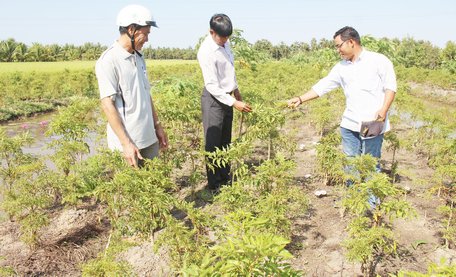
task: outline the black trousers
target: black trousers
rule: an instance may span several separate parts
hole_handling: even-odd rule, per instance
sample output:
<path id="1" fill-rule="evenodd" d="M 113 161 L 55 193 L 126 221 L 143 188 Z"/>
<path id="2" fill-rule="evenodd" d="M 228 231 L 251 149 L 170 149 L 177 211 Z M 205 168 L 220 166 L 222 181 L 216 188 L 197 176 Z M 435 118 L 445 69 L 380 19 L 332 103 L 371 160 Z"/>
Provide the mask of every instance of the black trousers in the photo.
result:
<path id="1" fill-rule="evenodd" d="M 223 104 L 217 100 L 204 88 L 201 100 L 203 123 L 205 142 L 205 150 L 209 152 L 214 152 L 218 148 L 226 147 L 231 143 L 232 133 L 233 111 L 233 107 Z M 209 189 L 215 189 L 220 187 L 220 186 L 231 182 L 230 169 L 230 165 L 220 168 L 216 168 L 214 172 L 206 165 L 208 185 Z"/>

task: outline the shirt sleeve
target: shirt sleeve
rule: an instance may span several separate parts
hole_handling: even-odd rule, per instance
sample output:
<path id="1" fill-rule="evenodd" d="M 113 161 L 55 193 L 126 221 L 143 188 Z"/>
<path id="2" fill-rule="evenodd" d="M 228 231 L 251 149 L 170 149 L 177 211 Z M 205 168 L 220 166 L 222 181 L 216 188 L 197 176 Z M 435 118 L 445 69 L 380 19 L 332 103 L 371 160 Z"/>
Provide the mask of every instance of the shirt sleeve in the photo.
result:
<path id="1" fill-rule="evenodd" d="M 340 76 L 338 72 L 337 65 L 331 69 L 330 73 L 315 84 L 312 88 L 320 97 L 334 89 L 339 88 L 341 83 L 340 79 Z"/>
<path id="2" fill-rule="evenodd" d="M 100 99 L 107 97 L 113 96 L 113 95 L 117 94 L 118 89 L 118 79 L 116 75 L 114 67 L 105 59 L 101 59 L 96 62 L 95 71 L 98 82 L 100 94 Z"/>
<path id="3" fill-rule="evenodd" d="M 220 87 L 219 82 L 217 76 L 217 70 L 215 61 L 209 53 L 203 51 L 198 53 L 197 57 L 201 68 L 204 81 L 205 88 L 220 102 L 224 104 L 232 107 L 236 99 L 230 95 Z"/>
<path id="4" fill-rule="evenodd" d="M 381 78 L 383 81 L 383 89 L 386 90 L 390 90 L 394 92 L 398 91 L 397 90 L 397 86 L 396 77 L 393 64 L 392 63 L 386 56 L 382 56 L 383 60 L 380 74 Z"/>

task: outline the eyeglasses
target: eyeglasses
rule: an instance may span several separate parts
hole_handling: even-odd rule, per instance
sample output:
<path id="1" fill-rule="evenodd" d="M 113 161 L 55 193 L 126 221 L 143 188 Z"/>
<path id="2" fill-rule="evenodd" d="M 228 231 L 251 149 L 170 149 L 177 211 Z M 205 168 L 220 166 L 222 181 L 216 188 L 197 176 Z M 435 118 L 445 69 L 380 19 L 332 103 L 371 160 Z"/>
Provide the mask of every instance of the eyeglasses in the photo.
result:
<path id="1" fill-rule="evenodd" d="M 343 45 L 345 42 L 349 41 L 349 39 L 346 40 L 341 43 L 342 44 L 336 45 L 335 46 L 336 50 L 340 49 Z"/>

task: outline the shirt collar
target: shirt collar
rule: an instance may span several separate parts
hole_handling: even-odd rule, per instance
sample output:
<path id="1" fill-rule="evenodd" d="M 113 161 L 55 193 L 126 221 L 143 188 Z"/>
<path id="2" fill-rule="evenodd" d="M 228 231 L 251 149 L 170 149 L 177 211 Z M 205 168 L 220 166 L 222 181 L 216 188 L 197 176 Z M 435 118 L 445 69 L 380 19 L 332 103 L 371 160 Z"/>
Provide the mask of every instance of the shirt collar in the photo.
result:
<path id="1" fill-rule="evenodd" d="M 209 34 L 206 39 L 210 40 L 210 48 L 212 51 L 216 51 L 220 49 L 221 49 L 225 48 L 223 47 L 219 45 L 215 42 L 210 34 Z M 227 42 L 223 45 L 226 47 L 228 44 L 228 42 Z"/>
<path id="2" fill-rule="evenodd" d="M 127 59 L 135 55 L 130 53 L 122 47 L 118 41 L 115 41 L 114 44 L 114 46 L 117 50 L 119 54 L 123 59 Z"/>
<path id="3" fill-rule="evenodd" d="M 367 50 L 364 49 L 364 47 L 362 47 L 362 50 L 358 58 L 358 60 L 362 60 L 364 57 Z"/>
<path id="4" fill-rule="evenodd" d="M 353 62 L 349 60 L 342 60 L 342 63 L 348 64 L 352 64 L 362 60 L 365 56 L 367 54 L 365 54 L 367 50 L 363 49 L 365 48 L 363 46 L 360 54 L 357 59 Z"/>

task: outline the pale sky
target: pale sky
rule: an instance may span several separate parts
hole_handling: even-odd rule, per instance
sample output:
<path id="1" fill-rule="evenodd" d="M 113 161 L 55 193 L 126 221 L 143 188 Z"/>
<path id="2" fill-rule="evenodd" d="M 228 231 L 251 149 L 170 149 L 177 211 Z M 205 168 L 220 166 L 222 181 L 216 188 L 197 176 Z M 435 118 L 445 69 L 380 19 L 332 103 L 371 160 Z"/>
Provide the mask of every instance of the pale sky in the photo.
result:
<path id="1" fill-rule="evenodd" d="M 371 35 L 376 38 L 400 38 L 411 37 L 417 40 L 427 40 L 439 47 L 444 47 L 447 41 L 456 41 L 456 0 L 436 0 L 432 1 L 416 0 L 375 0 L 285 0 L 279 1 L 261 0 L 193 0 L 138 0 L 134 1 L 120 0 L 13 0 L 0 0 L 0 40 L 11 38 L 29 45 L 35 42 L 43 44 L 68 44 L 81 45 L 86 42 L 98 43 L 107 46 L 118 38 L 118 29 L 115 22 L 118 11 L 124 6 L 130 4 L 140 4 L 150 8 L 160 28 L 152 30 L 147 46 L 158 47 L 194 47 L 200 37 L 208 32 L 210 16 L 216 13 L 225 13 L 230 17 L 235 28 L 244 30 L 243 36 L 252 43 L 260 39 L 266 39 L 275 44 L 282 42 L 289 44 L 297 41 L 308 42 L 314 37 L 318 40 L 322 38 L 331 39 L 336 30 L 348 25 L 356 28 L 361 35 Z"/>

